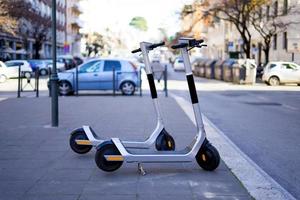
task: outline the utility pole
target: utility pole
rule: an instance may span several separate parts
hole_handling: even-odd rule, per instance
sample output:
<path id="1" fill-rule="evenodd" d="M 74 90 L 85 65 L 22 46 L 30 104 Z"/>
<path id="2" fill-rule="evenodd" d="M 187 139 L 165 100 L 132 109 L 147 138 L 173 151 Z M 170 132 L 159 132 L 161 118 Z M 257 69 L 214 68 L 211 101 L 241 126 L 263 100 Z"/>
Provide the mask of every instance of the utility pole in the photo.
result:
<path id="1" fill-rule="evenodd" d="M 52 68 L 52 73 L 50 78 L 51 88 L 51 117 L 52 121 L 51 123 L 52 127 L 58 127 L 58 117 L 59 119 L 58 112 L 58 79 L 56 63 L 56 18 L 56 0 L 52 0 L 52 63 L 53 61 Z"/>

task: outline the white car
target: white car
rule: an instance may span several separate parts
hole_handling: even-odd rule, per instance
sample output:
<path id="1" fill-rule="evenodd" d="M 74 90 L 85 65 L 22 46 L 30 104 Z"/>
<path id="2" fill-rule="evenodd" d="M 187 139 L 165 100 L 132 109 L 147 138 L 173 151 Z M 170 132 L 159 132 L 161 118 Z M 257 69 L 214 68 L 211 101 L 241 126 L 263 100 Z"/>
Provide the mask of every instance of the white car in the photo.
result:
<path id="1" fill-rule="evenodd" d="M 174 71 L 184 71 L 185 70 L 183 62 L 183 59 L 181 57 L 177 57 L 175 60 L 173 65 Z"/>
<path id="2" fill-rule="evenodd" d="M 294 83 L 298 84 L 299 87 L 300 85 L 300 66 L 295 63 L 291 62 L 285 62 L 279 61 L 281 62 L 272 62 L 268 63 L 264 69 L 262 80 L 269 85 L 275 86 L 276 85 L 287 83 Z"/>
<path id="3" fill-rule="evenodd" d="M 19 68 L 19 65 L 21 70 L 21 75 L 27 77 L 31 77 L 32 69 L 30 66 L 29 62 L 28 62 L 25 60 L 12 60 L 10 61 L 6 61 L 3 66 L 3 74 L 1 71 L 1 75 L 7 79 L 10 78 L 14 77 L 18 77 L 19 76 L 18 72 Z"/>

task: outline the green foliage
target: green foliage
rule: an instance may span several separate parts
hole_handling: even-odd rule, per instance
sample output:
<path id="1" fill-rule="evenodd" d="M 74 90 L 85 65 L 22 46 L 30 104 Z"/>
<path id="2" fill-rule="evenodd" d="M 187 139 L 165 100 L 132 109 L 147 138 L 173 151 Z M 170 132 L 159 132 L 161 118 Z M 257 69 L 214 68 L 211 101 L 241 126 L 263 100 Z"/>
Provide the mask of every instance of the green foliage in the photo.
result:
<path id="1" fill-rule="evenodd" d="M 131 26 L 132 26 L 137 29 L 143 31 L 147 31 L 148 29 L 147 25 L 147 21 L 144 19 L 146 18 L 140 17 L 139 16 L 137 17 L 132 18 L 132 19 L 129 24 Z"/>

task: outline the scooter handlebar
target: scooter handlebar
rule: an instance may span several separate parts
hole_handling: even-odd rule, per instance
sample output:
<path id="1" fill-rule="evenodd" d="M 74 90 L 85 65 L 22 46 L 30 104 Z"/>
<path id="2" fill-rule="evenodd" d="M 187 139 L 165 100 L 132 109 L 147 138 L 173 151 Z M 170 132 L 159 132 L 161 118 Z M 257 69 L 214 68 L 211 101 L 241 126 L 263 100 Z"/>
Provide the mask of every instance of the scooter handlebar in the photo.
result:
<path id="1" fill-rule="evenodd" d="M 141 51 L 141 49 L 139 48 L 137 49 L 136 49 L 130 52 L 132 53 L 136 53 Z"/>
<path id="2" fill-rule="evenodd" d="M 172 45 L 171 48 L 174 49 L 183 48 L 188 46 L 188 44 L 175 44 L 177 45 Z"/>
<path id="3" fill-rule="evenodd" d="M 165 42 L 161 42 L 159 43 L 153 44 L 148 47 L 151 49 L 151 50 L 157 47 L 165 45 Z"/>
<path id="4" fill-rule="evenodd" d="M 171 46 L 171 48 L 175 49 L 189 47 L 198 47 L 202 48 L 200 47 L 205 46 L 207 45 L 201 44 L 205 41 L 202 39 L 198 40 L 193 40 L 189 41 L 189 43 L 176 44 L 176 45 Z"/>
<path id="5" fill-rule="evenodd" d="M 159 43 L 153 44 L 147 47 L 149 48 L 146 49 L 151 50 L 152 50 L 157 47 L 162 46 L 166 43 L 165 42 L 161 42 Z M 136 49 L 130 52 L 132 53 L 136 53 L 141 51 L 141 48 L 137 48 L 139 49 Z"/>

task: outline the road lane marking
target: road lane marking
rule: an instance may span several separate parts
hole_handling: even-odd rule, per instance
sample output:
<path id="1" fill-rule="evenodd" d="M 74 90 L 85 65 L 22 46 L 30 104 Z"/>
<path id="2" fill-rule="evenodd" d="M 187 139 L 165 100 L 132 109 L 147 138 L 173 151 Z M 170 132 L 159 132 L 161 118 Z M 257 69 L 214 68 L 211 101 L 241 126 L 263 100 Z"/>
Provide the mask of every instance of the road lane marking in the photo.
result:
<path id="1" fill-rule="evenodd" d="M 282 106 L 291 110 L 292 110 L 296 111 L 300 109 L 297 108 L 286 104 L 282 104 Z"/>
<path id="2" fill-rule="evenodd" d="M 288 200 L 296 200 L 296 198 L 294 197 L 270 176 L 255 163 L 232 142 L 223 132 L 219 129 L 206 117 L 202 114 L 208 138 L 211 139 L 212 143 L 215 145 L 219 152 L 223 161 L 224 161 L 227 166 L 233 173 L 242 183 L 253 198 L 260 200 L 279 200 L 283 199 Z M 176 95 L 170 92 L 170 96 L 175 99 L 175 100 L 192 122 L 196 125 L 191 103 L 186 100 L 182 97 Z"/>
<path id="3" fill-rule="evenodd" d="M 0 101 L 3 101 L 7 99 L 8 98 L 4 98 L 0 97 Z"/>

